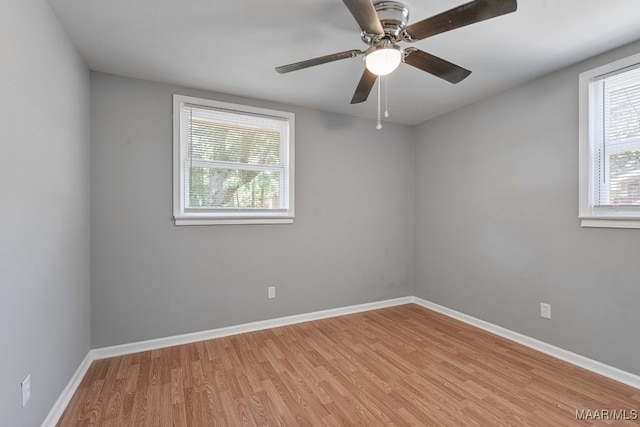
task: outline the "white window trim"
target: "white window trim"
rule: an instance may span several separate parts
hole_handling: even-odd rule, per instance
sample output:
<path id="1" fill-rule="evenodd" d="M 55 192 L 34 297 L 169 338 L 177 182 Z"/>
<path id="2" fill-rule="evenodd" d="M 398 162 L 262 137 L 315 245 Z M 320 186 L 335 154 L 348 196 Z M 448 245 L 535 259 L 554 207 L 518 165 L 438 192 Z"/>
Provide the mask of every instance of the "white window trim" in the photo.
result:
<path id="1" fill-rule="evenodd" d="M 256 107 L 248 106 L 174 94 L 173 99 L 173 213 L 175 225 L 199 225 L 254 224 L 289 224 L 294 222 L 295 215 L 294 190 L 294 153 L 295 117 L 293 113 Z M 235 214 L 229 211 L 221 212 L 185 213 L 184 198 L 182 194 L 182 185 L 184 174 L 184 152 L 181 148 L 182 127 L 181 122 L 181 108 L 185 103 L 269 116 L 284 118 L 288 120 L 289 130 L 288 152 L 283 153 L 289 166 L 289 191 L 282 195 L 288 199 L 288 208 L 285 212 L 281 211 L 267 212 L 263 211 L 257 212 L 243 212 Z"/>
<path id="2" fill-rule="evenodd" d="M 636 54 L 579 74 L 579 216 L 582 227 L 625 228 L 640 228 L 640 208 L 629 211 L 628 207 L 612 207 L 608 208 L 594 207 L 592 199 L 593 173 L 594 168 L 590 153 L 590 137 L 592 133 L 590 116 L 593 109 L 590 83 L 596 78 L 640 63 L 640 54 Z"/>

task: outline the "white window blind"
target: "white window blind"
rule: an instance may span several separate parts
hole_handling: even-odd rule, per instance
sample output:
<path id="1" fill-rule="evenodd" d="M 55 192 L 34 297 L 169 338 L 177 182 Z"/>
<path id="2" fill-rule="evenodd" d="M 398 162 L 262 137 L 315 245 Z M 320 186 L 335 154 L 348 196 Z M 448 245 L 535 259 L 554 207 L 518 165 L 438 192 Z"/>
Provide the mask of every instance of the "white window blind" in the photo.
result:
<path id="1" fill-rule="evenodd" d="M 174 178 L 174 215 L 178 224 L 291 222 L 293 217 L 293 139 L 292 134 L 293 114 L 192 98 L 175 95 L 174 100 L 174 121 L 177 117 L 174 146 L 174 165 L 179 171 Z"/>
<path id="2" fill-rule="evenodd" d="M 594 206 L 640 206 L 640 69 L 638 65 L 597 78 L 592 81 L 593 111 L 593 133 L 591 146 L 594 172 L 592 189 Z"/>

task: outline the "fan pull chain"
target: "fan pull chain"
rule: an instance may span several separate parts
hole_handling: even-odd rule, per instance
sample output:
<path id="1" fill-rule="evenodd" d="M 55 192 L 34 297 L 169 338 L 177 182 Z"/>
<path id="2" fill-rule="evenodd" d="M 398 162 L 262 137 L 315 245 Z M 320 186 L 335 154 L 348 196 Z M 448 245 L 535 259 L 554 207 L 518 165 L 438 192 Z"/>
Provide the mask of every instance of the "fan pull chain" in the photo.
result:
<path id="1" fill-rule="evenodd" d="M 381 82 L 382 78 L 378 78 L 377 93 L 378 97 L 377 108 L 377 120 L 376 129 L 379 129 L 378 130 L 382 128 L 381 119 Z"/>
<path id="2" fill-rule="evenodd" d="M 387 118 L 389 117 L 388 106 L 388 79 L 387 81 L 388 76 L 386 75 L 384 76 L 385 94 L 385 108 L 384 117 Z"/>

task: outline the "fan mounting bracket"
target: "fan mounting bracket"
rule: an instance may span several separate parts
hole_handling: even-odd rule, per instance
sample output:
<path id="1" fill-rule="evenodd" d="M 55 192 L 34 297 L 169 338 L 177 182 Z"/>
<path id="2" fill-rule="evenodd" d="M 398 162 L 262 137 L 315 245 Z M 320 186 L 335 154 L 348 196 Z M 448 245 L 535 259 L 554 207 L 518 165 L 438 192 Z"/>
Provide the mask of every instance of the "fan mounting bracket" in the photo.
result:
<path id="1" fill-rule="evenodd" d="M 404 39 L 403 35 L 403 31 L 409 20 L 409 9 L 403 4 L 397 1 L 383 0 L 376 0 L 373 4 L 381 24 L 384 32 L 381 34 L 372 34 L 362 31 L 361 38 L 363 42 L 371 46 L 375 46 L 387 42 L 393 44 Z"/>
<path id="2" fill-rule="evenodd" d="M 386 35 L 388 35 L 395 39 L 397 39 L 401 31 L 407 24 L 409 20 L 409 9 L 403 4 L 397 1 L 383 0 L 378 0 L 373 2 L 376 11 L 381 24 Z"/>

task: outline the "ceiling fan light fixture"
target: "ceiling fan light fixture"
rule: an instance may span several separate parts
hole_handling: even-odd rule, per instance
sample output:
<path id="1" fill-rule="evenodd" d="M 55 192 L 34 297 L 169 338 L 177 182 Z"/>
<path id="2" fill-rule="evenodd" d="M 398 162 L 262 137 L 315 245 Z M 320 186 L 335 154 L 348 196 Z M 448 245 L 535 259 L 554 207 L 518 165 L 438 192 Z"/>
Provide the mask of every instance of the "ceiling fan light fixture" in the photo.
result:
<path id="1" fill-rule="evenodd" d="M 403 50 L 400 46 L 392 45 L 385 45 L 381 46 L 372 46 L 365 54 L 364 62 L 367 69 L 374 74 L 381 76 L 389 74 L 395 70 L 402 61 L 403 54 Z"/>

